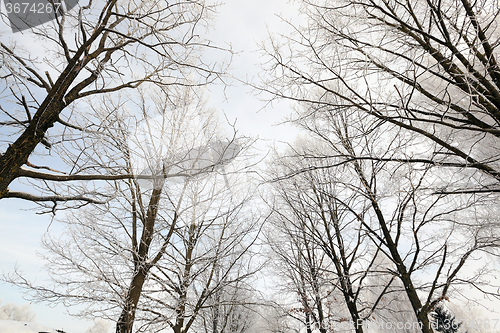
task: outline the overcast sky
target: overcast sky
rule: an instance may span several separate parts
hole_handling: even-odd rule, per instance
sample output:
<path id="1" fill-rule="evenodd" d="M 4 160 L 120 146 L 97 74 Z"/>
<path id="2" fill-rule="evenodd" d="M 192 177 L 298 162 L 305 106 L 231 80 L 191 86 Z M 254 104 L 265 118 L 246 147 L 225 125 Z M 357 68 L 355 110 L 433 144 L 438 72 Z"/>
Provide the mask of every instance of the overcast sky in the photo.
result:
<path id="1" fill-rule="evenodd" d="M 277 16 L 296 19 L 297 8 L 287 0 L 255 0 L 251 1 L 235 0 L 227 0 L 227 3 L 220 7 L 219 15 L 215 24 L 215 28 L 210 36 L 218 45 L 225 46 L 230 44 L 233 50 L 239 52 L 233 59 L 232 74 L 241 79 L 256 80 L 259 73 L 258 65 L 261 60 L 257 44 L 267 38 L 269 33 L 286 32 L 289 27 Z M 30 277 L 42 280 L 45 274 L 42 270 L 43 263 L 35 253 L 40 250 L 40 239 L 46 232 L 59 233 L 57 223 L 51 223 L 51 215 L 38 215 L 29 209 L 37 206 L 20 200 L 5 199 L 0 201 L 0 273 L 7 273 L 13 270 L 16 264 Z M 275 142 L 290 142 L 294 137 L 296 132 L 287 125 L 276 126 L 289 114 L 289 105 L 285 102 L 264 108 L 265 102 L 259 100 L 248 86 L 234 81 L 232 86 L 226 88 L 224 95 L 220 86 L 210 89 L 210 99 L 214 106 L 224 112 L 231 122 L 237 119 L 236 127 L 240 134 L 262 138 L 261 146 L 271 145 Z M 37 322 L 51 328 L 62 329 L 69 333 L 84 333 L 92 323 L 87 321 L 79 321 L 64 314 L 64 308 L 58 307 L 52 309 L 45 304 L 33 305 L 33 310 L 37 315 Z M 0 298 L 4 302 L 24 303 L 21 292 L 7 285 L 0 283 Z M 9 32 L 0 35 L 0 39 L 9 38 Z M 8 31 L 8 27 L 0 27 L 0 33 Z"/>
<path id="2" fill-rule="evenodd" d="M 287 27 L 277 15 L 290 18 L 295 16 L 293 5 L 287 0 L 255 0 L 251 1 L 235 0 L 228 0 L 226 4 L 221 5 L 215 27 L 210 36 L 217 44 L 225 47 L 229 45 L 238 53 L 233 60 L 231 73 L 240 79 L 255 79 L 258 75 L 260 61 L 257 43 L 267 38 L 269 32 L 285 31 Z M 40 282 L 44 278 L 43 263 L 36 253 L 41 251 L 40 240 L 45 232 L 58 233 L 57 223 L 51 224 L 51 215 L 37 215 L 32 209 L 36 205 L 15 199 L 0 200 L 0 273 L 10 273 L 16 265 L 30 277 L 35 278 Z M 288 103 L 281 103 L 263 108 L 266 104 L 255 97 L 251 89 L 243 84 L 233 81 L 233 85 L 227 88 L 224 95 L 220 86 L 210 89 L 210 99 L 214 106 L 224 112 L 230 121 L 237 119 L 236 127 L 240 134 L 262 139 L 260 146 L 272 145 L 274 141 L 288 141 L 295 137 L 289 126 L 276 126 L 289 112 Z M 51 328 L 62 329 L 70 333 L 84 333 L 93 323 L 86 321 L 80 321 L 65 314 L 62 307 L 51 308 L 44 304 L 34 304 L 32 308 L 37 315 L 37 322 Z M 0 298 L 4 304 L 10 302 L 21 304 L 25 303 L 20 291 L 0 282 Z M 0 26 L 0 40 L 7 40 L 11 37 L 8 26 Z"/>

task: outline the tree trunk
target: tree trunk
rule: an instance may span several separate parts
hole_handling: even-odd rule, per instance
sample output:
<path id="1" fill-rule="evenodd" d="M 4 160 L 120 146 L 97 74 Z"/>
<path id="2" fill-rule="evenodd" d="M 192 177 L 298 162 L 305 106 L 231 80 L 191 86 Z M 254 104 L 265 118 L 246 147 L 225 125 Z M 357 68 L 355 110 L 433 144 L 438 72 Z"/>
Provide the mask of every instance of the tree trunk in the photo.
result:
<path id="1" fill-rule="evenodd" d="M 58 119 L 60 114 L 65 107 L 77 98 L 78 93 L 97 79 L 97 75 L 94 73 L 68 91 L 82 69 L 88 61 L 87 59 L 79 60 L 84 52 L 100 34 L 104 28 L 104 25 L 95 30 L 93 34 L 85 44 L 80 47 L 68 63 L 66 67 L 52 87 L 43 101 L 27 127 L 15 142 L 10 145 L 4 154 L 0 154 L 0 199 L 4 198 L 7 194 L 10 183 L 18 177 L 20 169 L 27 162 L 29 157 L 36 147 L 43 139 L 48 129 L 52 127 Z M 109 19 L 109 15 L 103 20 L 104 24 Z"/>
<path id="2" fill-rule="evenodd" d="M 433 330 L 430 325 L 427 315 L 427 311 L 422 311 L 423 309 L 420 299 L 413 285 L 410 274 L 404 264 L 403 260 L 399 254 L 397 247 L 392 238 L 386 224 L 382 214 L 376 202 L 373 207 L 374 207 L 382 230 L 393 261 L 395 262 L 399 276 L 405 288 L 406 293 L 421 327 L 422 333 L 433 333 Z"/>
<path id="3" fill-rule="evenodd" d="M 137 253 L 134 257 L 135 272 L 126 295 L 125 304 L 116 326 L 116 333 L 131 333 L 135 317 L 138 302 L 140 298 L 145 281 L 151 266 L 146 263 L 154 231 L 159 204 L 164 183 L 164 179 L 158 186 L 154 188 L 148 205 L 147 215 L 144 222 L 144 226 L 140 240 L 140 245 L 134 249 Z"/>
<path id="4" fill-rule="evenodd" d="M 131 282 L 125 302 L 125 305 L 122 311 L 116 326 L 116 333 L 132 333 L 133 323 L 134 323 L 137 306 L 143 287 L 147 273 L 146 269 L 140 269 L 134 276 Z"/>
<path id="5" fill-rule="evenodd" d="M 79 70 L 71 69 L 69 64 L 38 109 L 28 126 L 15 142 L 9 145 L 5 153 L 0 155 L 0 199 L 5 197 L 8 191 L 8 187 L 12 181 L 16 179 L 19 175 L 20 168 L 27 162 L 29 157 L 36 147 L 43 139 L 48 129 L 52 127 L 58 119 L 61 112 L 66 106 L 64 99 L 66 92 L 78 74 Z"/>
<path id="6" fill-rule="evenodd" d="M 0 154 L 0 199 L 5 197 L 8 191 L 8 187 L 12 181 L 18 177 L 20 169 L 28 160 L 29 156 L 44 137 L 46 131 L 53 126 L 58 118 L 59 114 L 64 107 L 63 102 L 55 103 L 48 103 L 46 98 L 45 103 L 42 104 L 29 125 L 17 140 L 8 147 L 4 154 Z"/>
<path id="7" fill-rule="evenodd" d="M 405 287 L 405 291 L 408 297 L 423 333 L 435 333 L 429 324 L 429 320 L 427 316 L 427 311 L 423 311 L 423 306 L 413 285 L 410 274 L 407 270 L 403 260 L 400 255 L 397 246 L 392 237 L 384 216 L 383 215 L 378 203 L 375 195 L 371 189 L 369 183 L 366 179 L 362 170 L 358 163 L 354 164 L 357 173 L 365 188 L 370 199 L 372 207 L 374 210 L 377 217 L 378 223 L 382 231 L 384 239 L 391 255 L 392 259 L 396 265 L 399 277 Z"/>
<path id="8" fill-rule="evenodd" d="M 349 311 L 354 327 L 356 333 L 363 333 L 363 324 L 360 317 L 359 312 L 357 308 L 356 302 L 354 300 L 354 294 L 350 285 L 345 287 L 343 287 L 347 289 L 343 292 L 345 301 Z"/>

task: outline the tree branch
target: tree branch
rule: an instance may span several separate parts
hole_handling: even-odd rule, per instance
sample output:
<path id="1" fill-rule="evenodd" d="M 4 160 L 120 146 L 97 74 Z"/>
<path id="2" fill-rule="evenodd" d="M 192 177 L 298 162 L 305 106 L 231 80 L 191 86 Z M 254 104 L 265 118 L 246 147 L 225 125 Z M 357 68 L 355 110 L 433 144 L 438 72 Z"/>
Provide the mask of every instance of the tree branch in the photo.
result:
<path id="1" fill-rule="evenodd" d="M 102 201 L 87 197 L 83 195 L 73 196 L 64 196 L 60 195 L 44 196 L 39 196 L 24 192 L 12 191 L 7 191 L 5 198 L 17 198 L 26 200 L 34 202 L 49 202 L 47 201 L 56 202 L 79 201 L 83 201 L 95 204 L 103 204 L 108 201 Z"/>

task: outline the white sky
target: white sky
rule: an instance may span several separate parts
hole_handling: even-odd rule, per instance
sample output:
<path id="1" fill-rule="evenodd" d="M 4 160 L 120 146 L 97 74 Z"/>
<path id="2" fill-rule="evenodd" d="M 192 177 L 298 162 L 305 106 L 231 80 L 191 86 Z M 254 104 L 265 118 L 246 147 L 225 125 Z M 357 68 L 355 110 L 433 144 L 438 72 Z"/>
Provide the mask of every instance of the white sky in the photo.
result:
<path id="1" fill-rule="evenodd" d="M 282 31 L 287 28 L 275 14 L 281 14 L 285 17 L 295 17 L 292 5 L 286 0 L 255 0 L 251 1 L 229 0 L 219 8 L 219 14 L 214 29 L 209 37 L 219 45 L 226 47 L 231 43 L 233 51 L 241 52 L 233 58 L 231 73 L 239 79 L 251 79 L 258 75 L 260 61 L 257 43 L 267 38 L 269 32 Z M 29 208 L 37 207 L 29 202 L 13 199 L 0 200 L 0 273 L 10 273 L 16 265 L 28 276 L 41 282 L 46 274 L 43 270 L 43 264 L 35 253 L 42 251 L 39 245 L 41 237 L 47 232 L 57 232 L 57 223 L 51 224 L 51 217 L 47 215 L 38 215 Z M 265 103 L 256 98 L 249 87 L 235 81 L 232 86 L 227 88 L 224 95 L 221 86 L 210 88 L 210 99 L 214 106 L 224 112 L 232 123 L 237 118 L 236 127 L 240 134 L 264 139 L 259 146 L 273 145 L 273 141 L 289 141 L 295 136 L 288 126 L 276 126 L 289 112 L 287 103 L 275 104 L 264 109 Z M 69 333 L 83 333 L 91 326 L 93 322 L 78 320 L 67 315 L 61 306 L 51 308 L 45 304 L 33 304 L 32 309 L 37 315 L 36 322 L 50 328 L 61 329 Z M 5 303 L 12 302 L 20 305 L 27 302 L 22 298 L 22 292 L 10 286 L 0 282 L 0 299 Z M 0 20 L 0 40 L 4 41 L 11 37 L 9 30 Z"/>
<path id="2" fill-rule="evenodd" d="M 47 328 L 37 324 L 32 323 L 25 325 L 25 323 L 12 321 L 0 320 L 0 331 L 4 333 L 14 333 L 12 332 L 21 333 L 36 333 L 40 332 L 55 333 L 57 332 L 54 330 L 50 330 Z"/>

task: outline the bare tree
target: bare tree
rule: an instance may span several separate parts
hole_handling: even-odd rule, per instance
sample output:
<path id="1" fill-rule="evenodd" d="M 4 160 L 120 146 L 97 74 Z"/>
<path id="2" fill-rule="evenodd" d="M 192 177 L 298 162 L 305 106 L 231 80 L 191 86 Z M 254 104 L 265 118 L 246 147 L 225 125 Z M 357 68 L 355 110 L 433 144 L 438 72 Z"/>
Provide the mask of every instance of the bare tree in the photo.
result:
<path id="1" fill-rule="evenodd" d="M 457 286 L 468 284 L 478 288 L 487 281 L 486 270 L 473 273 L 463 270 L 464 266 L 477 252 L 495 250 L 498 240 L 487 235 L 488 226 L 481 221 L 469 221 L 469 217 L 483 207 L 480 199 L 471 197 L 466 203 L 444 194 L 437 195 L 431 190 L 440 173 L 429 167 L 417 168 L 414 164 L 393 166 L 388 162 L 362 158 L 380 148 L 379 144 L 392 136 L 400 138 L 399 131 L 390 132 L 376 122 L 371 123 L 353 114 L 331 111 L 313 112 L 309 106 L 296 123 L 302 126 L 313 138 L 301 143 L 279 160 L 277 171 L 273 177 L 282 206 L 276 209 L 276 215 L 287 222 L 285 226 L 297 234 L 305 233 L 330 259 L 347 307 L 358 332 L 363 330 L 363 324 L 396 290 L 404 291 L 423 332 L 430 332 L 428 313 Z M 388 258 L 392 264 L 382 269 L 376 265 L 379 255 Z M 375 296 L 367 294 L 375 292 L 373 281 L 385 281 Z M 401 150 L 403 142 L 394 139 L 391 143 Z M 385 279 L 373 279 L 378 275 Z"/>
<path id="2" fill-rule="evenodd" d="M 421 330 L 418 324 L 418 320 L 408 299 L 403 285 L 400 280 L 396 279 L 394 275 L 389 273 L 393 268 L 391 261 L 381 252 L 379 252 L 374 264 L 372 272 L 368 278 L 367 287 L 363 296 L 366 300 L 368 304 L 377 304 L 370 312 L 369 320 L 367 318 L 367 330 L 375 332 L 400 332 L 403 330 L 406 332 L 420 332 Z"/>
<path id="3" fill-rule="evenodd" d="M 234 297 L 222 299 L 221 295 L 234 293 L 236 289 L 244 287 L 248 280 L 256 271 L 250 262 L 252 258 L 250 248 L 257 237 L 251 235 L 258 223 L 246 210 L 247 200 L 239 201 L 230 193 L 231 197 L 220 200 L 221 194 L 211 190 L 198 205 L 193 207 L 197 216 L 188 215 L 184 227 L 173 235 L 179 237 L 178 241 L 174 238 L 172 246 L 167 251 L 165 260 L 157 267 L 159 271 L 152 274 L 151 279 L 155 284 L 154 288 L 160 290 L 148 299 L 147 305 L 141 311 L 148 312 L 153 316 L 153 320 L 161 325 L 167 324 L 176 333 L 186 332 L 191 329 L 196 330 L 201 327 L 206 311 L 218 312 L 222 306 L 235 307 L 251 303 L 251 299 L 244 300 Z M 226 325 L 233 323 L 237 327 L 238 321 L 230 321 L 237 318 L 221 318 Z M 204 211 L 200 209 L 204 204 L 211 208 Z M 228 311 L 227 316 L 235 315 L 234 311 Z M 219 184 L 226 185 L 218 179 Z M 200 196 L 199 191 L 194 195 Z"/>
<path id="4" fill-rule="evenodd" d="M 30 304 L 26 304 L 19 306 L 13 303 L 7 303 L 0 306 L 0 320 L 7 320 L 22 321 L 31 322 L 35 321 L 36 314 L 32 312 Z M 0 299 L 0 304 L 2 303 Z"/>
<path id="5" fill-rule="evenodd" d="M 137 170 L 147 169 L 148 177 L 144 178 L 107 181 L 100 189 L 114 194 L 113 198 L 102 204 L 92 204 L 67 214 L 62 221 L 65 225 L 67 237 L 47 236 L 43 242 L 49 254 L 45 257 L 53 280 L 53 286 L 35 286 L 18 272 L 7 280 L 31 291 L 34 301 L 60 302 L 68 306 L 85 303 L 90 306 L 77 315 L 99 317 L 116 321 L 116 333 L 131 333 L 135 322 L 138 330 L 170 327 L 176 332 L 187 332 L 195 323 L 201 311 L 213 305 L 208 300 L 216 293 L 243 283 L 253 273 L 250 249 L 258 234 L 259 217 L 249 208 L 251 197 L 249 192 L 238 190 L 238 186 L 251 186 L 237 167 L 235 151 L 236 138 L 226 142 L 229 152 L 214 149 L 214 142 L 223 142 L 223 133 L 213 111 L 201 111 L 194 95 L 191 103 L 186 103 L 185 88 L 178 97 L 162 95 L 153 89 L 149 91 L 155 98 L 138 97 L 140 107 L 128 116 L 117 111 L 107 134 L 99 133 L 101 140 L 97 140 L 88 155 L 103 163 L 121 155 L 122 167 L 127 174 L 137 174 Z M 184 173 L 176 173 L 177 179 L 170 177 L 170 169 L 183 167 Z M 140 125 L 135 135 L 128 124 L 132 121 Z M 132 149 L 135 136 L 143 149 Z M 240 148 L 244 141 L 238 140 Z M 227 170 L 220 170 L 226 164 Z"/>
<path id="6" fill-rule="evenodd" d="M 366 196 L 375 225 L 365 224 L 364 228 L 394 264 L 393 271 L 403 285 L 414 312 L 425 332 L 430 332 L 428 313 L 455 285 L 465 281 L 457 276 L 464 273 L 463 266 L 478 251 L 495 252 L 498 245 L 498 224 L 489 215 L 486 203 L 497 206 L 498 178 L 498 66 L 496 61 L 498 40 L 498 6 L 488 2 L 450 1 L 302 1 L 307 23 L 302 27 L 296 26 L 296 34 L 272 39 L 266 50 L 269 61 L 266 66 L 269 74 L 262 89 L 277 98 L 285 98 L 296 101 L 304 106 L 305 111 L 298 113 L 296 118 L 299 122 L 307 118 L 315 120 L 303 124 L 306 129 L 330 144 L 331 152 L 308 152 L 299 154 L 312 160 L 330 159 L 318 166 L 314 163 L 287 175 L 320 169 L 351 170 L 358 179 L 356 185 L 345 184 Z M 433 266 L 433 276 L 428 283 L 417 286 L 413 276 L 428 263 Z M 464 279 L 487 294 L 475 282 L 478 276 Z M 441 237 L 428 237 L 438 230 L 443 233 Z M 426 290 L 426 297 L 420 298 L 419 290 Z M 454 240 L 457 235 L 464 243 L 457 244 Z"/>
<path id="7" fill-rule="evenodd" d="M 207 306 L 200 314 L 201 319 L 197 329 L 206 333 L 236 333 L 255 332 L 255 323 L 257 316 L 259 303 L 256 297 L 256 292 L 252 287 L 243 281 L 227 288 L 221 288 L 214 292 L 207 301 Z"/>
<path id="8" fill-rule="evenodd" d="M 327 289 L 333 285 L 326 282 L 330 276 L 327 272 L 327 266 L 324 252 L 317 249 L 317 245 L 311 242 L 304 229 L 298 231 L 296 225 L 284 220 L 287 208 L 280 205 L 276 209 L 283 220 L 276 218 L 271 218 L 273 227 L 268 228 L 267 243 L 271 250 L 272 273 L 276 275 L 281 283 L 277 286 L 280 291 L 290 295 L 291 300 L 282 305 L 288 316 L 301 322 L 309 333 L 316 327 L 320 327 L 320 332 L 325 332 L 328 312 L 325 308 L 325 303 L 328 296 Z"/>
<path id="9" fill-rule="evenodd" d="M 135 2 L 131 1 L 104 0 L 83 3 L 47 24 L 33 28 L 20 39 L 13 34 L 10 41 L 3 40 L 0 45 L 2 61 L 0 77 L 4 84 L 1 90 L 1 102 L 2 152 L 0 156 L 0 198 L 20 198 L 37 202 L 44 201 L 55 202 L 72 200 L 97 203 L 102 200 L 81 194 L 69 195 L 41 195 L 9 189 L 9 185 L 17 178 L 40 179 L 46 182 L 82 180 L 108 180 L 129 178 L 133 176 L 111 170 L 105 174 L 93 173 L 91 167 L 75 172 L 74 161 L 69 161 L 68 169 L 60 170 L 60 162 L 56 161 L 53 166 L 44 166 L 28 160 L 40 143 L 50 151 L 55 151 L 54 147 L 66 144 L 69 133 L 78 133 L 83 136 L 89 132 L 106 130 L 99 120 L 106 119 L 105 115 L 86 114 L 83 126 L 78 125 L 81 119 L 76 115 L 89 107 L 88 103 L 99 103 L 97 96 L 109 96 L 119 91 L 129 91 L 146 82 L 158 85 L 166 91 L 175 86 L 206 84 L 213 81 L 223 72 L 224 68 L 202 61 L 200 49 L 214 49 L 201 37 L 208 24 L 216 6 L 202 1 L 172 1 L 167 3 L 152 1 Z M 37 154 L 45 154 L 42 150 L 37 149 Z M 25 51 L 26 47 L 33 51 Z"/>
<path id="10" fill-rule="evenodd" d="M 493 3 L 462 1 L 347 1 L 332 3 L 328 1 L 303 1 L 303 9 L 309 24 L 305 27 L 296 27 L 296 35 L 289 38 L 275 39 L 267 50 L 271 75 L 264 89 L 277 96 L 312 103 L 333 110 L 341 110 L 351 107 L 382 122 L 416 134 L 416 139 L 428 148 L 424 151 L 413 151 L 410 157 L 400 152 L 389 157 L 377 155 L 367 157 L 382 161 L 423 163 L 461 171 L 470 175 L 461 182 L 444 186 L 438 191 L 443 193 L 486 192 L 497 191 L 498 171 L 498 152 L 496 148 L 498 137 L 498 67 L 496 57 L 499 9 Z M 281 44 L 291 44 L 286 52 Z M 475 171 L 480 172 L 482 176 L 472 177 Z"/>
<path id="11" fill-rule="evenodd" d="M 290 295 L 290 300 L 285 299 L 283 306 L 290 317 L 298 320 L 306 327 L 307 333 L 317 329 L 321 332 L 327 332 L 332 323 L 343 319 L 348 312 L 344 302 L 336 302 L 334 299 L 343 297 L 339 291 L 340 280 L 335 271 L 335 267 L 329 257 L 337 255 L 323 247 L 328 241 L 323 243 L 316 238 L 321 227 L 311 230 L 311 224 L 317 225 L 319 221 L 312 217 L 314 204 L 307 192 L 305 184 L 296 177 L 293 181 L 275 183 L 272 189 L 276 196 L 273 206 L 267 238 L 273 270 L 281 282 L 278 286 L 280 291 Z M 290 161 L 281 160 L 276 168 L 281 170 L 301 162 L 291 158 Z"/>
<path id="12" fill-rule="evenodd" d="M 285 233 L 288 237 L 279 237 L 280 241 L 272 246 L 274 250 L 289 267 L 290 272 L 298 271 L 296 284 L 303 299 L 306 316 L 311 315 L 320 332 L 326 332 L 329 326 L 347 321 L 353 324 L 356 332 L 363 332 L 362 321 L 368 318 L 371 312 L 366 310 L 367 304 L 363 298 L 366 278 L 371 272 L 374 261 L 373 253 L 367 246 L 367 238 L 362 224 L 366 210 L 366 204 L 356 192 L 341 188 L 338 184 L 340 180 L 327 169 L 303 172 L 290 178 L 287 176 L 305 167 L 308 162 L 303 160 L 304 153 L 294 150 L 276 162 L 278 171 L 274 175 L 274 179 L 279 179 L 284 175 L 288 177 L 275 183 L 273 188 L 276 192 L 279 202 L 272 213 L 279 222 L 281 233 Z M 307 285 L 311 285 L 311 293 L 299 287 L 304 284 L 304 276 L 307 276 Z M 312 312 L 306 301 L 309 296 L 316 311 Z M 304 147 L 314 146 L 313 141 L 302 142 Z M 296 250 L 280 250 L 279 243 L 283 249 L 291 247 Z M 326 304 L 335 304 L 333 311 Z M 333 301 L 341 298 L 344 301 Z M 320 293 L 319 286 L 324 290 Z"/>

